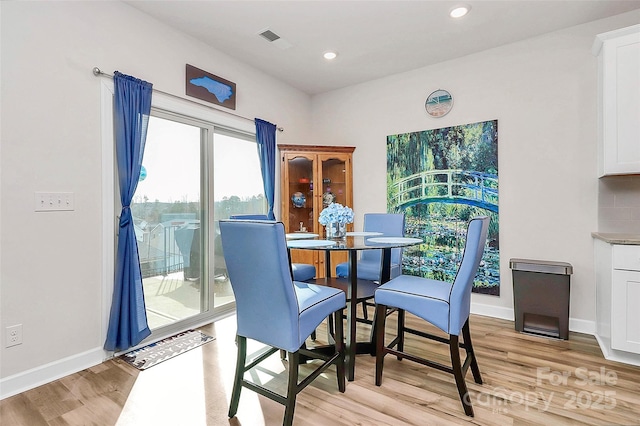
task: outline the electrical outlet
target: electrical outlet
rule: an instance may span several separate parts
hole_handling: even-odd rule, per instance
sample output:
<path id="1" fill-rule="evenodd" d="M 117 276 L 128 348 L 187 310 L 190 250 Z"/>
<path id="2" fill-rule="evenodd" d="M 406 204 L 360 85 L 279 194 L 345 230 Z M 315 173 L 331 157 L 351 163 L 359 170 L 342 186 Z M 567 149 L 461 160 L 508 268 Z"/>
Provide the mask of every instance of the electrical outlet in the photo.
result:
<path id="1" fill-rule="evenodd" d="M 18 324 L 10 327 L 6 327 L 6 348 L 22 344 L 22 324 Z"/>

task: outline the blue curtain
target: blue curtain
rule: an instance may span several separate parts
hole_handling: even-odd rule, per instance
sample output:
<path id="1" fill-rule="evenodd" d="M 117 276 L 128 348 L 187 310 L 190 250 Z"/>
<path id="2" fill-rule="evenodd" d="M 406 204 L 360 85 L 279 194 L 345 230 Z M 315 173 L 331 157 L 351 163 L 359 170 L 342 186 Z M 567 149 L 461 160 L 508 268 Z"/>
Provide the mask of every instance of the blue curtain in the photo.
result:
<path id="1" fill-rule="evenodd" d="M 265 195 L 268 205 L 268 211 L 267 213 L 269 220 L 275 220 L 274 209 L 275 166 L 276 154 L 276 125 L 257 118 L 255 119 L 256 131 L 256 136 L 260 161 Z"/>
<path id="2" fill-rule="evenodd" d="M 114 76 L 114 118 L 116 153 L 118 170 L 120 195 L 122 207 L 119 223 L 114 289 L 105 349 L 110 350 L 124 350 L 137 344 L 151 334 L 147 322 L 138 249 L 130 204 L 137 187 L 140 174 L 151 106 L 152 84 L 115 71 Z"/>

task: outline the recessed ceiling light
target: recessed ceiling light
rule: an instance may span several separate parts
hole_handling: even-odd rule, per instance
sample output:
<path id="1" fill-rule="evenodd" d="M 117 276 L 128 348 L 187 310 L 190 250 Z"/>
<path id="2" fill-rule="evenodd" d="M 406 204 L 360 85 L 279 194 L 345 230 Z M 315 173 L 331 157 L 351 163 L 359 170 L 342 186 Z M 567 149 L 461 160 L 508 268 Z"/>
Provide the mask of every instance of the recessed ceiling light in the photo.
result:
<path id="1" fill-rule="evenodd" d="M 456 7 L 450 11 L 450 16 L 453 18 L 459 18 L 464 16 L 469 12 L 470 8 L 470 6 L 460 6 Z"/>
<path id="2" fill-rule="evenodd" d="M 337 57 L 337 53 L 332 51 L 328 51 L 323 54 L 323 57 L 328 60 L 332 60 L 336 58 Z"/>

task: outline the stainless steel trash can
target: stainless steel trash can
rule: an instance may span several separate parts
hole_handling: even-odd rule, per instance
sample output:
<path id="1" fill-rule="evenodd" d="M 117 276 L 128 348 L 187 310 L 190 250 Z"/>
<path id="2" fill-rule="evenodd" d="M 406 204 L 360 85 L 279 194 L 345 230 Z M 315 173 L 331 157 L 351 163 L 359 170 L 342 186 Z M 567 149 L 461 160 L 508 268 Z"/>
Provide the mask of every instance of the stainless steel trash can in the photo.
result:
<path id="1" fill-rule="evenodd" d="M 572 265 L 568 263 L 525 259 L 510 259 L 510 266 L 513 275 L 515 324 L 516 331 L 557 338 L 567 340 L 569 333 L 568 327 L 569 317 L 570 277 L 573 271 Z"/>

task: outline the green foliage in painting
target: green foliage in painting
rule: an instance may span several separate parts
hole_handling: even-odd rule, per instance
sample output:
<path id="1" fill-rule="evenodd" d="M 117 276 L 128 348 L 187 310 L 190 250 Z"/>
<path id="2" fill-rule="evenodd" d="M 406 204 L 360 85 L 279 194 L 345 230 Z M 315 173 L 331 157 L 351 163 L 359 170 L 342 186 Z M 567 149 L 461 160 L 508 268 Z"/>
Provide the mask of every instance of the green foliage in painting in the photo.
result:
<path id="1" fill-rule="evenodd" d="M 461 169 L 496 174 L 498 169 L 497 158 L 497 120 L 479 123 L 469 124 L 439 129 L 387 136 L 387 168 L 390 180 L 395 181 L 403 177 L 427 170 Z"/>

